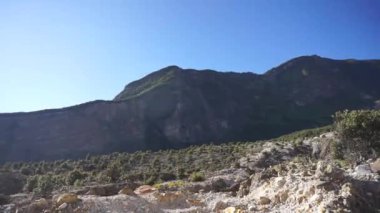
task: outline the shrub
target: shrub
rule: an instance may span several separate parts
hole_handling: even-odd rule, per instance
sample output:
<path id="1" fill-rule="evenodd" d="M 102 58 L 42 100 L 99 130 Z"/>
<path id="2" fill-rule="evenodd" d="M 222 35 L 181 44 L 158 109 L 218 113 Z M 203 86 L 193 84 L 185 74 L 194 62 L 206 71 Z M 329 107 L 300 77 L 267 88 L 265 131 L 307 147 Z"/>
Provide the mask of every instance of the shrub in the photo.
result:
<path id="1" fill-rule="evenodd" d="M 29 192 L 31 192 L 37 187 L 38 181 L 38 177 L 36 176 L 31 176 L 27 178 L 27 181 L 25 186 L 25 190 Z"/>
<path id="2" fill-rule="evenodd" d="M 78 170 L 74 170 L 70 172 L 66 178 L 65 182 L 66 182 L 67 185 L 73 185 L 77 180 L 81 180 L 81 179 L 85 178 L 85 175 Z"/>
<path id="3" fill-rule="evenodd" d="M 50 194 L 54 188 L 55 184 L 54 183 L 53 176 L 50 174 L 46 174 L 48 175 L 43 175 L 38 177 L 37 185 L 33 192 L 35 192 L 37 193 L 45 196 Z"/>
<path id="4" fill-rule="evenodd" d="M 168 172 L 162 172 L 161 174 L 160 172 L 159 178 L 160 176 L 160 180 L 165 181 L 174 180 L 176 179 L 176 175 L 172 173 Z"/>
<path id="5" fill-rule="evenodd" d="M 118 180 L 120 178 L 121 174 L 119 167 L 115 165 L 111 165 L 106 171 L 106 175 L 110 178 L 110 180 L 114 182 Z"/>
<path id="6" fill-rule="evenodd" d="M 344 154 L 350 157 L 356 159 L 361 156 L 364 157 L 368 157 L 374 150 L 379 152 L 380 144 L 380 110 L 358 110 L 350 111 L 346 110 L 341 112 L 337 112 L 334 116 L 334 126 L 340 140 L 342 144 L 341 144 Z"/>
<path id="7" fill-rule="evenodd" d="M 199 172 L 194 172 L 190 175 L 190 179 L 193 183 L 194 182 L 204 181 L 205 179 L 205 177 L 203 173 Z"/>

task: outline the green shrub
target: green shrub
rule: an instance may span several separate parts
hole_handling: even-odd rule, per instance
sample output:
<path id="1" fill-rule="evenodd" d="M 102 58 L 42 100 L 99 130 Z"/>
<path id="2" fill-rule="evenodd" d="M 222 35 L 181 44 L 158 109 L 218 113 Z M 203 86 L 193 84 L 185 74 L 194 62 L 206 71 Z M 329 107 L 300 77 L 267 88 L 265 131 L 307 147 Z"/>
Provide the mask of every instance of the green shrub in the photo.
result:
<path id="1" fill-rule="evenodd" d="M 54 188 L 55 184 L 54 183 L 53 176 L 50 174 L 46 174 L 48 175 L 42 175 L 38 177 L 36 189 L 35 187 L 34 192 L 45 196 L 50 194 Z"/>
<path id="2" fill-rule="evenodd" d="M 148 185 L 152 185 L 156 183 L 157 179 L 157 176 L 156 175 L 152 175 L 150 176 L 146 176 L 148 177 L 144 180 L 144 184 Z"/>
<path id="3" fill-rule="evenodd" d="M 334 126 L 340 140 L 342 144 L 341 145 L 345 155 L 349 155 L 355 159 L 361 156 L 364 157 L 368 157 L 374 150 L 378 152 L 380 148 L 380 110 L 356 110 L 352 111 L 344 110 L 346 111 L 337 112 L 334 116 Z"/>
<path id="4" fill-rule="evenodd" d="M 110 180 L 114 182 L 118 180 L 120 178 L 121 174 L 120 169 L 119 167 L 115 165 L 111 165 L 110 167 L 106 169 L 106 174 L 110 179 Z"/>
<path id="5" fill-rule="evenodd" d="M 38 177 L 36 176 L 31 176 L 27 178 L 27 181 L 25 185 L 25 190 L 29 192 L 31 192 L 36 188 L 37 188 L 38 181 Z"/>
<path id="6" fill-rule="evenodd" d="M 165 181 L 174 180 L 176 179 L 176 175 L 170 172 L 162 172 L 161 174 L 160 172 L 159 178 L 160 176 L 160 180 Z"/>
<path id="7" fill-rule="evenodd" d="M 340 141 L 332 141 L 331 144 L 331 153 L 333 158 L 336 159 L 343 160 L 344 158 L 344 146 L 342 142 Z"/>
<path id="8" fill-rule="evenodd" d="M 65 181 L 67 185 L 73 185 L 77 180 L 81 180 L 87 176 L 83 174 L 83 173 L 78 170 L 74 170 L 70 172 L 67 176 Z"/>
<path id="9" fill-rule="evenodd" d="M 205 177 L 203 173 L 199 172 L 194 172 L 190 175 L 190 179 L 193 183 L 194 182 L 204 181 L 205 179 Z"/>

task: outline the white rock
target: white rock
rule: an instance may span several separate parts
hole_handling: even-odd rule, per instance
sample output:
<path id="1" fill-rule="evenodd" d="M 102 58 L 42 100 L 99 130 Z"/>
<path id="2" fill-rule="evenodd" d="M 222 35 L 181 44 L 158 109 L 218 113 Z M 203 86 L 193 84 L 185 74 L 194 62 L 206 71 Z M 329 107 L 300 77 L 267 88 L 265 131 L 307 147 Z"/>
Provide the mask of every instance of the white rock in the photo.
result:
<path id="1" fill-rule="evenodd" d="M 355 169 L 354 173 L 357 175 L 370 175 L 372 172 L 369 164 L 361 164 L 363 165 L 359 165 L 355 167 Z"/>

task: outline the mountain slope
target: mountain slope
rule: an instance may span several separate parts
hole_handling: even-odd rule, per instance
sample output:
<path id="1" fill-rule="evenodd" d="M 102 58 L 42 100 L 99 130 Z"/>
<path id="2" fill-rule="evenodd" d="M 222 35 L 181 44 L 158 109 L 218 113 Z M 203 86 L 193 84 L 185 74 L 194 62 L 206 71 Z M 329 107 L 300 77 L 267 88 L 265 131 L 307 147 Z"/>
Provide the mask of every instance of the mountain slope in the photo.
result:
<path id="1" fill-rule="evenodd" d="M 372 108 L 380 98 L 380 60 L 335 60 L 313 56 L 303 56 L 286 62 L 262 75 L 250 73 L 223 73 L 210 70 L 199 71 L 172 66 L 162 69 L 128 85 L 113 101 L 96 101 L 68 108 L 27 113 L 0 114 L 0 161 L 33 160 L 45 160 L 80 157 L 90 153 L 105 153 L 115 151 L 129 151 L 186 147 L 193 144 L 216 143 L 230 141 L 267 139 L 296 130 L 324 125 L 329 123 L 334 112 L 341 109 Z"/>

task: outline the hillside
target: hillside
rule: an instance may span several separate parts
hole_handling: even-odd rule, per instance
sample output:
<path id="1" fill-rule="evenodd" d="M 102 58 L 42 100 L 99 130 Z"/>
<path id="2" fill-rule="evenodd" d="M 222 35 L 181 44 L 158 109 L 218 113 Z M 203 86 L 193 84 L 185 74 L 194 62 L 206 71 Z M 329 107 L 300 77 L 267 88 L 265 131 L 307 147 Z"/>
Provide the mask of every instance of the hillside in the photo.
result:
<path id="1" fill-rule="evenodd" d="M 380 197 L 380 158 L 375 159 L 373 155 L 364 155 L 352 162 L 349 156 L 354 153 L 359 154 L 359 150 L 346 149 L 356 141 L 342 140 L 347 132 L 350 137 L 358 134 L 363 136 L 361 143 L 367 143 L 368 134 L 375 142 L 367 145 L 363 150 L 376 149 L 378 155 L 380 140 L 379 128 L 380 120 L 380 111 L 362 111 L 344 112 L 335 122 L 333 126 L 296 132 L 279 138 L 266 141 L 232 143 L 217 145 L 192 146 L 185 149 L 128 153 L 114 153 L 106 155 L 90 156 L 77 160 L 67 160 L 32 162 L 10 162 L 0 166 L 0 205 L 0 211 L 5 212 L 104 212 L 168 212 L 184 213 L 195 212 L 206 213 L 210 212 L 225 213 L 278 212 L 378 212 L 380 208 L 378 201 Z M 366 120 L 364 126 L 372 127 L 363 129 L 362 121 L 363 115 Z M 354 125 L 344 126 L 353 121 Z M 340 149 L 336 149 L 338 144 L 342 145 Z"/>
<path id="2" fill-rule="evenodd" d="M 67 108 L 26 113 L 14 113 L 0 114 L 0 162 L 26 160 L 26 161 L 63 159 L 84 157 L 88 154 L 108 153 L 118 151 L 156 150 L 161 149 L 186 147 L 192 145 L 233 141 L 248 141 L 272 138 L 297 130 L 327 125 L 331 122 L 331 114 L 342 109 L 372 108 L 379 104 L 380 96 L 380 60 L 335 60 L 313 56 L 303 56 L 286 62 L 262 75 L 251 73 L 218 72 L 210 70 L 200 70 L 184 69 L 174 66 L 167 67 L 129 84 L 125 88 L 113 101 L 95 101 Z"/>

